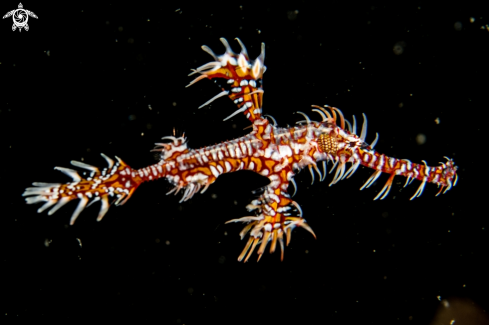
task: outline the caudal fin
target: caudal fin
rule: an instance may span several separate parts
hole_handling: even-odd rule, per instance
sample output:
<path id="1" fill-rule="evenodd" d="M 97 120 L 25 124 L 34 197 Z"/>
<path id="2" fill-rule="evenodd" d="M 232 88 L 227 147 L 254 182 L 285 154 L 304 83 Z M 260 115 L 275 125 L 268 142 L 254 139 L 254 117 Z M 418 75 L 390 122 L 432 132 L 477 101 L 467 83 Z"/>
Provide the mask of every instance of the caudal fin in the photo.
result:
<path id="1" fill-rule="evenodd" d="M 73 181 L 65 184 L 33 182 L 33 187 L 28 187 L 22 195 L 26 198 L 26 203 L 31 204 L 45 202 L 43 206 L 38 209 L 39 214 L 50 208 L 47 215 L 52 215 L 63 206 L 71 200 L 80 199 L 79 203 L 70 220 L 70 224 L 72 225 L 84 208 L 97 201 L 101 201 L 101 207 L 97 220 L 100 221 L 107 212 L 110 206 L 109 199 L 114 197 L 116 205 L 123 205 L 132 195 L 135 190 L 144 180 L 139 174 L 117 157 L 117 162 L 103 154 L 100 155 L 107 161 L 109 167 L 99 170 L 99 168 L 77 161 L 71 161 L 72 165 L 89 171 L 90 175 L 86 178 L 82 178 L 76 170 L 60 167 L 54 167 L 73 179 Z"/>

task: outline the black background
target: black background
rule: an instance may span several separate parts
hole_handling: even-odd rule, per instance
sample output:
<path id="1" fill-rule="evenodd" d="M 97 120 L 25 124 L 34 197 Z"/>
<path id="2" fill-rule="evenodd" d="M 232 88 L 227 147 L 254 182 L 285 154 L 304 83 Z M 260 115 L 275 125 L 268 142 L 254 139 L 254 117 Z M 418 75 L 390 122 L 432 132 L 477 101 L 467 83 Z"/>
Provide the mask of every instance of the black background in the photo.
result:
<path id="1" fill-rule="evenodd" d="M 205 2 L 198 4 L 136 2 L 132 4 L 62 5 L 23 2 L 24 8 L 33 11 L 40 19 L 29 18 L 30 31 L 11 32 L 12 18 L 1 20 L 0 71 L 1 233 L 2 315 L 96 319 L 101 316 L 114 320 L 136 317 L 141 321 L 174 324 L 230 323 L 429 324 L 445 314 L 443 324 L 483 324 L 468 320 L 477 313 L 457 314 L 454 306 L 481 311 L 489 307 L 487 267 L 489 240 L 486 201 L 485 117 L 487 108 L 489 31 L 480 28 L 489 23 L 486 12 L 461 2 L 457 5 L 439 7 L 420 2 L 397 5 L 341 2 L 268 4 L 264 2 Z M 435 199 L 436 185 L 427 185 L 421 198 L 409 200 L 419 184 L 418 180 L 403 190 L 404 179 L 397 177 L 391 194 L 383 201 L 372 201 L 387 179 L 385 174 L 368 190 L 358 191 L 372 172 L 361 167 L 353 177 L 329 187 L 332 176 L 313 185 L 307 170 L 295 176 L 299 189 L 296 198 L 318 239 L 297 228 L 281 263 L 278 253 L 266 253 L 258 264 L 255 255 L 245 264 L 235 261 L 245 242 L 239 241 L 240 224 L 223 225 L 225 221 L 247 215 L 245 207 L 255 196 L 250 191 L 267 184 L 267 179 L 247 171 L 223 176 L 205 193 L 179 205 L 180 196 L 165 196 L 171 185 L 163 181 L 142 185 L 124 207 L 112 207 L 102 222 L 96 223 L 97 206 L 85 209 L 75 226 L 67 226 L 76 203 L 71 203 L 52 216 L 36 213 L 37 206 L 27 206 L 20 194 L 34 181 L 61 182 L 69 180 L 52 167 L 68 167 L 71 159 L 99 166 L 106 164 L 99 154 L 117 155 L 135 169 L 157 162 L 150 150 L 162 136 L 185 132 L 192 149 L 244 135 L 249 122 L 241 115 L 225 122 L 221 121 L 237 108 L 224 97 L 203 109 L 196 108 L 220 91 L 206 80 L 187 88 L 189 70 L 212 60 L 199 46 L 206 44 L 219 54 L 225 51 L 218 38 L 225 37 L 238 52 L 237 36 L 244 42 L 251 57 L 259 55 L 261 41 L 266 43 L 264 112 L 273 116 L 282 127 L 301 119 L 294 111 L 309 112 L 310 104 L 338 106 L 348 119 L 366 113 L 369 120 L 368 142 L 379 132 L 377 150 L 391 156 L 435 165 L 449 155 L 459 167 L 459 185 Z M 3 1 L 2 14 L 16 8 L 18 3 Z M 427 142 L 419 146 L 415 137 L 424 133 Z"/>

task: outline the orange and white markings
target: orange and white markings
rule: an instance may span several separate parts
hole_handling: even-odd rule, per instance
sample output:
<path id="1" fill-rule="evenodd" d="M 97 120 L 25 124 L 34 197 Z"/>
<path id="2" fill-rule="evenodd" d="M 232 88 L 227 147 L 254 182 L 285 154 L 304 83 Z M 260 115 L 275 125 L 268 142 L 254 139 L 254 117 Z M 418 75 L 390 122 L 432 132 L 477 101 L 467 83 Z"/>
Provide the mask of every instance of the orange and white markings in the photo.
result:
<path id="1" fill-rule="evenodd" d="M 427 183 L 433 183 L 441 187 L 437 195 L 447 191 L 457 184 L 457 168 L 449 158 L 439 166 L 431 167 L 424 161 L 418 164 L 405 159 L 396 159 L 374 151 L 378 138 L 378 134 L 370 145 L 366 142 L 367 130 L 367 120 L 364 113 L 360 135 L 357 135 L 357 122 L 354 116 L 351 124 L 337 108 L 329 106 L 322 107 L 313 105 L 313 111 L 319 115 L 321 121 L 312 121 L 304 112 L 296 112 L 305 119 L 294 127 L 282 128 L 277 126 L 275 118 L 268 116 L 274 124 L 262 116 L 263 93 L 262 80 L 266 68 L 264 64 L 265 48 L 263 43 L 260 55 L 254 60 L 250 60 L 246 49 L 240 40 L 236 38 L 241 48 L 240 54 L 234 53 L 225 39 L 221 39 L 226 51 L 218 57 L 208 46 L 201 47 L 215 59 L 194 70 L 190 75 L 199 75 L 189 85 L 204 79 L 215 79 L 221 83 L 222 92 L 205 102 L 202 107 L 221 97 L 228 96 L 239 108 L 226 118 L 227 120 L 242 112 L 252 124 L 252 131 L 243 137 L 198 149 L 189 149 L 186 137 L 165 136 L 152 151 L 160 152 L 160 161 L 156 164 L 139 169 L 133 169 L 116 156 L 117 162 L 102 154 L 109 167 L 101 169 L 84 163 L 72 161 L 72 165 L 90 172 L 89 176 L 81 177 L 76 170 L 56 167 L 73 180 L 65 184 L 36 182 L 23 193 L 28 204 L 45 203 L 37 212 L 47 211 L 51 215 L 71 200 L 80 200 L 69 222 L 73 224 L 81 212 L 92 203 L 100 201 L 101 205 L 97 220 L 101 220 L 108 211 L 111 201 L 118 205 L 124 205 L 141 183 L 164 178 L 175 187 L 166 194 L 182 194 L 180 202 L 187 201 L 199 192 L 203 194 L 220 175 L 245 170 L 251 170 L 269 179 L 271 183 L 255 192 L 259 196 L 246 207 L 252 215 L 228 221 L 246 223 L 240 234 L 242 239 L 249 233 L 249 239 L 237 260 L 247 262 L 255 250 L 260 260 L 268 246 L 272 254 L 279 244 L 283 260 L 285 246 L 290 243 L 292 228 L 301 227 L 315 235 L 303 217 L 302 209 L 297 202 L 293 201 L 287 191 L 290 183 L 294 186 L 294 195 L 297 188 L 294 178 L 295 173 L 304 168 L 309 170 L 314 184 L 316 172 L 321 182 L 327 177 L 327 163 L 334 163 L 329 173 L 334 173 L 330 186 L 353 175 L 360 165 L 373 169 L 373 173 L 360 189 L 371 187 L 383 172 L 391 175 L 374 200 L 387 198 L 396 175 L 406 177 L 406 187 L 415 179 L 421 181 L 411 200 L 421 195 Z"/>

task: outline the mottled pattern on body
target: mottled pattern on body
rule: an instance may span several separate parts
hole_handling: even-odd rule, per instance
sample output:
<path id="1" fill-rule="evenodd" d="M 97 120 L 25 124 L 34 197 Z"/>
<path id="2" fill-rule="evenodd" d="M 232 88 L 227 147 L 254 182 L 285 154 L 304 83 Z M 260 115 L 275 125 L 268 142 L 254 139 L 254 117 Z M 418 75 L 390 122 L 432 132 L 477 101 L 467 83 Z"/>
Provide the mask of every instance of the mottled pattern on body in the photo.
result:
<path id="1" fill-rule="evenodd" d="M 147 181 L 165 178 L 175 187 L 167 194 L 183 193 L 180 202 L 190 199 L 197 192 L 203 193 L 222 174 L 245 170 L 250 170 L 268 178 L 271 183 L 255 192 L 260 195 L 247 206 L 250 215 L 228 221 L 246 223 L 240 234 L 242 240 L 249 232 L 249 238 L 238 260 L 246 262 L 255 250 L 261 259 L 268 244 L 270 252 L 274 252 L 279 244 L 283 260 L 284 246 L 289 244 L 292 229 L 299 226 L 315 234 L 304 218 L 299 204 L 291 199 L 287 189 L 291 183 L 297 191 L 294 176 L 300 169 L 309 168 L 313 183 L 316 172 L 321 182 L 326 178 L 328 162 L 333 165 L 330 173 L 336 169 L 329 186 L 353 175 L 360 165 L 371 168 L 374 172 L 361 189 L 370 187 L 383 172 L 391 175 L 375 199 L 384 199 L 389 193 L 395 176 L 407 177 L 405 186 L 415 179 L 421 182 L 411 199 L 421 195 L 426 183 L 435 183 L 440 189 L 438 194 L 448 191 L 457 181 L 456 167 L 451 159 L 432 168 L 424 160 L 421 165 L 408 160 L 389 157 L 374 150 L 378 137 L 370 144 L 366 143 L 367 120 L 364 114 L 361 131 L 358 136 L 356 118 L 350 123 L 337 108 L 328 106 L 322 107 L 313 105 L 313 112 L 320 117 L 320 121 L 312 121 L 304 112 L 297 112 L 305 117 L 297 126 L 288 128 L 277 127 L 274 118 L 262 115 L 263 90 L 261 81 L 266 70 L 264 63 L 265 49 L 263 43 L 260 56 L 252 62 L 243 44 L 237 39 L 242 48 L 239 54 L 234 53 L 225 39 L 221 39 L 226 49 L 223 55 L 217 56 L 207 46 L 202 47 L 215 59 L 190 73 L 200 75 L 189 86 L 202 79 L 224 79 L 223 91 L 205 103 L 202 107 L 221 97 L 228 96 L 239 108 L 226 119 L 242 112 L 252 124 L 252 131 L 243 137 L 198 149 L 188 149 L 185 137 L 165 136 L 153 151 L 160 152 L 161 159 L 157 164 L 137 170 L 132 169 L 119 158 L 115 161 L 102 154 L 109 166 L 102 170 L 84 163 L 72 161 L 74 166 L 90 171 L 90 177 L 82 178 L 75 170 L 55 167 L 74 179 L 68 184 L 35 183 L 24 191 L 27 203 L 45 202 L 38 212 L 42 212 L 50 208 L 48 214 L 52 214 L 69 201 L 76 199 L 80 200 L 71 218 L 72 225 L 83 209 L 94 202 L 101 201 L 101 207 L 97 221 L 101 220 L 109 208 L 111 197 L 115 205 L 122 205 L 129 199 L 139 185 Z"/>

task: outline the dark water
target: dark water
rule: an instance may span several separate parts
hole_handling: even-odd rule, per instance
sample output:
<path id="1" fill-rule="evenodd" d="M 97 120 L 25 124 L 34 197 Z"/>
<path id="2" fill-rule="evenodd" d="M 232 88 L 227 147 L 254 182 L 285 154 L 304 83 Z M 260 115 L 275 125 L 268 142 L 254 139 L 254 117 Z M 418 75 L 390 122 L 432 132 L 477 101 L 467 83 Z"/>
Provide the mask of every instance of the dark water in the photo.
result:
<path id="1" fill-rule="evenodd" d="M 465 5 L 436 7 L 424 3 L 399 5 L 324 3 L 320 5 L 293 3 L 274 6 L 263 3 L 204 2 L 199 5 L 137 3 L 123 6 L 104 4 L 96 6 L 23 4 L 40 18 L 29 18 L 30 31 L 11 32 L 12 19 L 1 20 L 0 74 L 2 81 L 0 101 L 1 199 L 1 267 L 2 279 L 0 314 L 8 316 L 49 316 L 67 319 L 106 317 L 114 320 L 137 316 L 141 323 L 188 324 L 280 323 L 297 324 L 484 324 L 489 305 L 487 271 L 489 232 L 486 192 L 486 115 L 487 110 L 489 21 L 480 8 Z M 264 255 L 260 262 L 237 263 L 236 259 L 246 242 L 239 240 L 240 224 L 223 225 L 226 220 L 248 215 L 245 207 L 254 197 L 251 191 L 268 183 L 265 178 L 245 172 L 222 176 L 207 192 L 179 205 L 179 197 L 164 195 L 171 187 L 163 181 L 142 185 L 124 207 L 112 208 L 101 223 L 95 221 L 99 207 L 89 207 L 71 228 L 67 223 L 77 203 L 71 203 L 52 216 L 36 213 L 38 206 L 27 206 L 20 194 L 34 181 L 62 182 L 68 179 L 52 167 L 68 167 L 71 159 L 101 166 L 105 163 L 98 153 L 119 156 L 135 169 L 154 163 L 153 143 L 174 131 L 185 132 L 193 149 L 243 135 L 249 122 L 241 116 L 222 122 L 236 107 L 225 97 L 200 110 L 196 108 L 220 91 L 206 80 L 186 89 L 189 71 L 212 59 L 199 46 L 206 44 L 219 54 L 225 51 L 218 39 L 225 36 L 238 52 L 237 36 L 247 45 L 250 57 L 258 56 L 261 42 L 266 42 L 264 111 L 284 126 L 303 118 L 292 113 L 298 110 L 308 112 L 311 104 L 338 106 L 348 119 L 366 113 L 369 120 L 368 142 L 379 132 L 377 150 L 391 156 L 435 165 L 449 155 L 459 167 L 459 185 L 435 199 L 436 185 L 426 186 L 423 196 L 410 202 L 419 182 L 402 189 L 405 180 L 398 177 L 389 196 L 383 201 L 372 201 L 387 179 L 385 174 L 370 189 L 358 191 L 372 172 L 361 167 L 352 178 L 330 187 L 328 181 L 311 185 L 308 171 L 297 174 L 298 193 L 295 198 L 318 239 L 297 228 L 282 263 L 278 252 Z M 17 8 L 14 2 L 1 8 L 5 12 Z"/>

